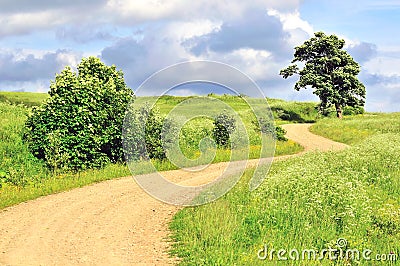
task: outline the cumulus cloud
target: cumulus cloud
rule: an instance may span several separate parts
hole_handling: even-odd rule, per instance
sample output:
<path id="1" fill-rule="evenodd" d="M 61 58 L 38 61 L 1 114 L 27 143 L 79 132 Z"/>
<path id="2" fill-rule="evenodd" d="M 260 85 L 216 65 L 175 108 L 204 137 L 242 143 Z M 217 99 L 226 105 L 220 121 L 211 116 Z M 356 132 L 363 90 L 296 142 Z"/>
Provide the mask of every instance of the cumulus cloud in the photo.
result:
<path id="1" fill-rule="evenodd" d="M 0 38 L 8 36 L 23 35 L 38 31 L 48 30 L 52 30 L 64 25 L 79 25 L 83 24 L 92 25 L 97 25 L 107 23 L 113 24 L 117 26 L 136 26 L 142 23 L 147 23 L 151 21 L 168 20 L 193 20 L 204 19 L 216 21 L 234 19 L 240 17 L 250 9 L 256 9 L 265 10 L 268 6 L 280 10 L 285 10 L 297 7 L 299 0 L 280 1 L 274 0 L 259 0 L 248 2 L 236 0 L 230 1 L 210 1 L 206 0 L 192 1 L 180 0 L 158 1 L 105 0 L 99 0 L 81 1 L 75 0 L 71 1 L 45 0 L 34 1 L 24 0 L 18 1 L 4 0 L 1 5 L 0 30 Z"/>
<path id="2" fill-rule="evenodd" d="M 369 61 L 369 60 L 377 55 L 377 47 L 375 44 L 364 42 L 360 42 L 362 43 L 352 44 L 348 46 L 347 50 L 351 56 L 352 55 L 355 60 L 360 63 L 363 63 Z"/>
<path id="3" fill-rule="evenodd" d="M 102 50 L 101 57 L 108 63 L 113 63 L 124 71 L 128 83 L 134 90 L 148 77 L 155 72 L 172 64 L 189 60 L 207 60 L 223 62 L 237 68 L 255 80 L 264 90 L 268 91 L 268 96 L 272 97 L 290 94 L 292 99 L 296 99 L 296 94 L 292 91 L 293 84 L 279 77 L 279 70 L 289 64 L 293 54 L 294 43 L 302 42 L 308 38 L 308 33 L 304 30 L 313 31 L 304 23 L 299 27 L 294 27 L 294 21 L 301 20 L 296 12 L 292 13 L 279 13 L 269 14 L 268 9 L 241 14 L 242 18 L 234 20 L 218 21 L 201 19 L 197 20 L 168 22 L 161 25 L 151 25 L 143 28 L 141 38 L 121 38 Z M 312 93 L 302 93 L 302 97 L 307 94 L 313 99 Z"/>
<path id="4" fill-rule="evenodd" d="M 26 0 L 16 1 L 5 0 L 1 2 L 0 19 L 0 23 L 2 26 L 0 29 L 0 38 L 11 36 L 24 35 L 40 31 L 53 30 L 61 25 L 70 24 L 74 24 L 78 25 L 86 22 L 96 24 L 105 20 L 104 7 L 106 3 L 106 0 L 100 0 L 80 1 L 76 0 L 70 1 L 51 1 L 47 0 L 33 1 Z"/>
<path id="5" fill-rule="evenodd" d="M 82 10 L 86 9 L 93 8 L 103 5 L 108 1 L 105 0 L 88 0 L 84 1 L 78 0 L 71 0 L 67 1 L 59 0 L 40 0 L 36 1 L 26 0 L 21 0 L 17 1 L 11 0 L 2 0 L 0 14 L 21 13 L 33 13 L 45 10 L 76 10 L 80 9 Z"/>
<path id="6" fill-rule="evenodd" d="M 99 26 L 95 27 L 91 25 L 64 25 L 66 26 L 61 26 L 55 30 L 56 37 L 61 40 L 67 40 L 72 41 L 78 43 L 87 43 L 93 41 L 107 41 L 116 39 L 113 33 L 113 30 L 109 28 L 104 26 L 105 27 Z"/>
<path id="7" fill-rule="evenodd" d="M 38 85 L 41 90 L 45 82 L 48 85 L 51 79 L 54 79 L 55 74 L 63 69 L 67 65 L 75 66 L 80 57 L 80 55 L 68 50 L 58 50 L 54 52 L 47 52 L 40 56 L 30 53 L 26 53 L 23 51 L 4 51 L 0 51 L 0 87 L 5 88 L 14 87 L 24 85 L 25 88 L 30 83 Z M 25 89 L 20 86 L 15 89 Z"/>
<path id="8" fill-rule="evenodd" d="M 276 17 L 268 15 L 266 11 L 259 11 L 257 10 L 247 15 L 245 19 L 224 23 L 221 25 L 220 29 L 210 33 L 187 41 L 186 44 L 191 46 L 190 51 L 198 55 L 204 54 L 210 51 L 215 52 L 230 52 L 241 49 L 247 49 L 273 51 L 275 56 L 283 51 L 286 52 L 287 48 L 287 44 L 286 40 L 289 36 L 283 29 L 282 23 Z"/>

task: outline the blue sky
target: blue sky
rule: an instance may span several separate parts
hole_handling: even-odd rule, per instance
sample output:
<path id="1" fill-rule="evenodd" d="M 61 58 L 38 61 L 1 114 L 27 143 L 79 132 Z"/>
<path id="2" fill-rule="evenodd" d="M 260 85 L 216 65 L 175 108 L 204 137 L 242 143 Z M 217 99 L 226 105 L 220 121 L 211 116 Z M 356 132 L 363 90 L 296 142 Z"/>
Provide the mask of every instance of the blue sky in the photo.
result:
<path id="1" fill-rule="evenodd" d="M 172 64 L 189 60 L 213 60 L 232 65 L 250 76 L 260 87 L 266 96 L 291 100 L 317 100 L 310 89 L 297 92 L 292 89 L 296 78 L 285 80 L 278 75 L 280 69 L 288 65 L 293 57 L 293 47 L 302 43 L 318 31 L 335 34 L 346 40 L 346 49 L 361 65 L 362 69 L 359 78 L 367 87 L 367 102 L 366 107 L 368 111 L 400 111 L 400 36 L 398 28 L 400 24 L 400 0 L 350 0 L 346 1 L 310 0 L 285 0 L 221 1 L 201 0 L 197 1 L 173 0 L 89 0 L 85 1 L 31 0 L 1 0 L 0 5 L 0 79 L 0 90 L 48 91 L 50 80 L 67 65 L 76 66 L 82 57 L 97 56 L 108 64 L 114 64 L 124 71 L 127 83 L 134 90 L 151 74 Z M 189 87 L 180 93 L 191 93 Z"/>

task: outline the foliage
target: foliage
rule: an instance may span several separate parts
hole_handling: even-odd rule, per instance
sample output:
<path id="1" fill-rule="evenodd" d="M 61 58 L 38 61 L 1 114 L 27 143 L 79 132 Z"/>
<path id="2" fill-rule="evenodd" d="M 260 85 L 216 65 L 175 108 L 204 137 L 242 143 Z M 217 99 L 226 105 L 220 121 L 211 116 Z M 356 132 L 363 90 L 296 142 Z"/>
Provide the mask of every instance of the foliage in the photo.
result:
<path id="1" fill-rule="evenodd" d="M 285 137 L 286 131 L 280 126 L 275 126 L 273 122 L 269 121 L 271 120 L 263 117 L 262 117 L 258 119 L 258 122 L 253 121 L 253 123 L 258 131 L 259 131 L 263 134 L 266 134 L 271 136 L 275 139 L 279 141 L 285 141 L 289 140 Z"/>
<path id="2" fill-rule="evenodd" d="M 127 115 L 124 122 L 124 146 L 125 156 L 128 161 L 135 160 L 142 160 L 157 159 L 161 160 L 166 159 L 168 147 L 172 141 L 172 137 L 176 132 L 173 121 L 165 118 L 165 116 L 161 115 L 159 109 L 156 107 L 151 108 L 146 104 L 137 109 L 128 108 Z"/>
<path id="3" fill-rule="evenodd" d="M 285 137 L 286 132 L 287 131 L 280 126 L 276 126 L 275 129 L 276 139 L 280 141 L 285 141 L 289 140 Z"/>
<path id="4" fill-rule="evenodd" d="M 67 165 L 68 161 L 68 157 L 67 153 L 63 152 L 61 149 L 62 148 L 61 135 L 59 130 L 56 130 L 48 134 L 48 146 L 45 147 L 45 159 L 47 163 L 53 171 L 53 175 L 57 174 L 59 169 L 65 169 L 69 166 Z"/>
<path id="5" fill-rule="evenodd" d="M 314 93 L 320 98 L 321 102 L 320 106 L 322 111 L 332 105 L 336 107 L 337 115 L 341 118 L 343 106 L 349 106 L 356 107 L 363 106 L 365 102 L 365 86 L 356 78 L 360 71 L 360 65 L 343 49 L 345 41 L 334 35 L 327 36 L 322 32 L 317 32 L 314 37 L 307 41 L 302 45 L 295 48 L 294 58 L 292 63 L 301 62 L 305 63 L 304 68 L 300 70 L 295 63 L 280 71 L 280 73 L 285 79 L 295 74 L 299 74 L 300 78 L 295 87 L 295 91 L 310 86 L 314 89 Z"/>
<path id="6" fill-rule="evenodd" d="M 223 112 L 214 118 L 213 137 L 219 147 L 225 148 L 229 147 L 231 143 L 230 139 L 230 135 L 232 134 L 236 127 L 235 124 L 236 122 L 234 117 L 230 115 L 226 112 Z"/>
<path id="7" fill-rule="evenodd" d="M 364 108 L 360 106 L 356 107 L 349 106 L 345 106 L 343 109 L 343 115 L 348 115 L 348 116 L 364 114 L 365 112 Z"/>
<path id="8" fill-rule="evenodd" d="M 123 156 L 121 137 L 122 123 L 126 107 L 133 97 L 133 92 L 125 85 L 122 71 L 117 71 L 115 66 L 107 66 L 94 56 L 82 60 L 78 67 L 78 73 L 73 72 L 68 66 L 61 72 L 51 84 L 49 93 L 50 97 L 39 107 L 34 107 L 26 122 L 25 138 L 34 156 L 47 161 L 49 167 L 54 167 L 54 162 L 48 161 L 51 152 L 48 148 L 53 140 L 57 142 L 59 153 L 68 168 L 78 170 L 94 167 L 100 167 L 109 162 L 117 162 L 122 160 Z"/>
<path id="9" fill-rule="evenodd" d="M 53 171 L 49 171 L 44 162 L 34 157 L 28 148 L 27 143 L 22 141 L 23 130 L 30 108 L 26 108 L 26 104 L 22 105 L 12 105 L 8 103 L 0 102 L 0 143 L 0 186 L 2 186 L 0 193 L 0 209 L 12 205 L 42 196 L 63 191 L 101 181 L 129 175 L 129 168 L 124 164 L 109 164 L 101 169 L 90 169 L 76 173 L 68 171 L 63 172 L 63 158 L 56 153 L 54 162 L 58 162 L 57 169 L 53 167 Z M 201 139 L 212 135 L 213 121 L 199 119 L 182 128 L 180 141 L 182 140 L 181 146 L 189 155 L 198 156 L 198 144 Z M 260 146 L 252 143 L 249 156 L 244 150 L 243 155 L 231 159 L 231 150 L 217 149 L 213 163 L 236 160 L 260 158 Z M 277 142 L 275 156 L 297 153 L 303 149 L 299 144 L 289 141 L 287 142 Z M 172 170 L 177 169 L 176 165 L 166 160 L 153 160 L 151 162 L 158 171 Z M 152 168 L 147 166 L 149 162 L 143 161 L 134 172 L 138 174 L 148 173 Z M 58 151 L 57 130 L 50 137 L 52 145 L 46 148 Z M 172 97 L 167 101 L 181 101 L 182 97 Z M 165 102 L 162 107 L 165 111 L 170 105 Z M 17 97 L 19 93 L 15 92 L 15 97 L 21 99 L 26 96 Z M 236 103 L 232 99 L 232 104 Z M 199 128 L 204 129 L 199 132 Z M 35 94 L 30 98 L 34 98 Z"/>

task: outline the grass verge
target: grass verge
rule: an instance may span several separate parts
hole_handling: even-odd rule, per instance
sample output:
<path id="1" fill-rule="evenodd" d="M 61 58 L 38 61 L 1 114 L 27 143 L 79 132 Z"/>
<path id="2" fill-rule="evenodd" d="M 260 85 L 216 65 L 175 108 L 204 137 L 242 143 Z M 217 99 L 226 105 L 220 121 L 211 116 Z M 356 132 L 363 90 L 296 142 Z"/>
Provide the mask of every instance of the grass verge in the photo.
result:
<path id="1" fill-rule="evenodd" d="M 339 142 L 345 143 L 350 145 L 358 143 L 373 135 L 385 133 L 400 133 L 400 113 L 392 113 L 386 114 L 379 113 L 375 114 L 369 114 L 345 117 L 344 119 L 340 120 L 336 118 L 325 119 L 319 120 L 316 124 L 311 127 L 310 131 L 314 133 Z"/>

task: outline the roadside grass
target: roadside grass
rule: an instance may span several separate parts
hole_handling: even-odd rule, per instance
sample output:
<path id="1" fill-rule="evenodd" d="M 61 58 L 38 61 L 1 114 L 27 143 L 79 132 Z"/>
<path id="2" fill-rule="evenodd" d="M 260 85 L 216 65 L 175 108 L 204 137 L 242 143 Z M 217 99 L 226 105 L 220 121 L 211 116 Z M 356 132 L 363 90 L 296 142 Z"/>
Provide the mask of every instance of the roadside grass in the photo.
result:
<path id="1" fill-rule="evenodd" d="M 400 113 L 391 113 L 387 114 L 381 113 L 372 114 L 361 115 L 344 117 L 341 121 L 335 118 L 323 119 L 319 120 L 316 124 L 311 127 L 310 131 L 314 133 L 339 142 L 345 143 L 350 145 L 358 143 L 373 135 L 385 133 L 400 133 Z"/>
<path id="2" fill-rule="evenodd" d="M 171 254 L 181 257 L 181 265 L 262 265 L 277 264 L 277 250 L 284 249 L 288 252 L 294 248 L 300 251 L 300 258 L 304 249 L 321 251 L 330 247 L 337 248 L 336 241 L 340 238 L 345 238 L 348 244 L 344 249 L 372 250 L 371 259 L 377 254 L 400 254 L 400 165 L 398 161 L 400 157 L 400 134 L 380 134 L 368 138 L 363 142 L 344 151 L 336 152 L 314 153 L 274 163 L 267 177 L 261 186 L 251 194 L 248 190 L 248 182 L 254 169 L 249 169 L 236 186 L 228 194 L 211 204 L 183 209 L 176 214 L 171 224 L 173 246 Z M 326 255 L 324 260 L 291 260 L 283 262 L 296 265 L 373 265 L 374 261 L 358 261 L 354 259 L 334 261 L 330 261 Z M 264 261 L 257 259 L 257 252 L 267 246 L 267 257 Z M 273 261 L 269 260 L 269 252 L 274 248 Z M 284 256 L 289 257 L 287 252 Z"/>
<path id="3" fill-rule="evenodd" d="M 43 196 L 57 193 L 103 181 L 113 179 L 120 177 L 129 176 L 130 172 L 126 165 L 118 164 L 111 164 L 101 169 L 88 170 L 78 173 L 63 173 L 55 176 L 48 174 L 35 182 L 32 182 L 25 186 L 16 186 L 8 184 L 3 184 L 3 186 L 0 190 L 0 209 Z"/>

